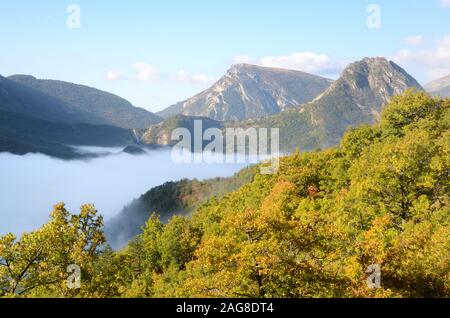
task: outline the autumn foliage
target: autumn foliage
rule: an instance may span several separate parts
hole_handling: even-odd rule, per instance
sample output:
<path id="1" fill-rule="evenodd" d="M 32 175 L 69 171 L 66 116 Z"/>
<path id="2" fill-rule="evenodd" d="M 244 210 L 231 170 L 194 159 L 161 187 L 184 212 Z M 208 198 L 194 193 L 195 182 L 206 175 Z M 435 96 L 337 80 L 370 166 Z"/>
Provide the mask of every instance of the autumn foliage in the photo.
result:
<path id="1" fill-rule="evenodd" d="M 219 199 L 212 199 L 202 205 L 189 217 L 174 217 L 166 224 L 162 224 L 157 215 L 153 215 L 144 227 L 143 232 L 123 250 L 115 252 L 105 248 L 99 227 L 101 222 L 92 207 L 86 205 L 78 216 L 69 216 L 62 205 L 56 206 L 50 222 L 41 229 L 17 239 L 12 234 L 0 238 L 0 295 L 29 297 L 46 295 L 86 297 L 450 297 L 450 226 L 449 193 L 450 99 L 437 99 L 426 94 L 411 91 L 392 100 L 383 113 L 379 124 L 350 129 L 339 146 L 331 149 L 302 154 L 298 152 L 282 158 L 279 173 L 272 175 L 256 175 L 253 181 Z M 70 263 L 80 264 L 84 274 L 80 290 L 65 289 L 66 267 Z M 366 270 L 372 265 L 380 266 L 381 285 L 372 289 L 367 282 L 370 274 Z"/>

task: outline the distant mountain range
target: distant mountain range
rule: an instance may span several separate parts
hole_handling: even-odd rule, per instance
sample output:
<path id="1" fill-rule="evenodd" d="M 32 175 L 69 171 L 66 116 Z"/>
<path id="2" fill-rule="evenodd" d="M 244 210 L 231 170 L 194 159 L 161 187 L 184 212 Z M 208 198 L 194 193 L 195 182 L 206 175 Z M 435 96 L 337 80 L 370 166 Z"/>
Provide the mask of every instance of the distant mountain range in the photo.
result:
<path id="1" fill-rule="evenodd" d="M 132 131 L 113 126 L 101 125 L 57 123 L 17 113 L 0 110 L 0 152 L 8 152 L 20 155 L 28 153 L 42 153 L 51 156 L 66 159 L 72 159 L 84 157 L 79 153 L 71 146 L 101 146 L 105 147 L 122 146 L 133 143 L 134 137 Z"/>
<path id="2" fill-rule="evenodd" d="M 69 122 L 79 122 L 98 125 L 110 125 L 128 129 L 137 128 L 145 128 L 154 124 L 159 123 L 162 119 L 154 114 L 144 109 L 136 107 L 126 100 L 118 96 L 90 87 L 61 81 L 37 79 L 31 76 L 23 75 L 14 75 L 7 78 L 9 80 L 27 87 L 35 91 L 45 95 L 53 99 L 55 103 L 58 103 L 58 113 L 65 112 L 70 113 Z M 61 122 L 68 118 L 59 118 Z M 41 119 L 51 120 L 46 117 Z M 54 110 L 55 106 L 50 106 Z"/>
<path id="3" fill-rule="evenodd" d="M 425 88 L 429 93 L 443 97 L 450 97 L 450 75 L 447 76 L 436 80 L 435 80 L 429 83 L 424 86 Z"/>
<path id="4" fill-rule="evenodd" d="M 101 124 L 108 121 L 95 110 L 95 104 L 89 105 L 93 110 L 89 111 L 88 107 L 79 107 L 74 103 L 69 103 L 55 96 L 63 93 L 55 88 L 58 93 L 47 94 L 43 90 L 38 90 L 21 82 L 35 83 L 40 81 L 31 77 L 17 76 L 6 78 L 0 76 L 0 152 L 9 152 L 17 154 L 24 154 L 30 152 L 38 152 L 57 157 L 69 159 L 79 157 L 78 153 L 70 146 L 82 145 L 95 146 L 123 146 L 134 143 L 133 131 L 112 125 Z M 71 95 L 74 100 L 78 95 L 81 101 L 94 97 L 87 97 L 70 92 L 70 83 L 61 84 L 66 90 L 67 94 Z M 99 92 L 93 89 L 83 88 L 82 92 L 87 95 Z M 100 92 L 98 96 L 110 97 L 115 95 Z M 112 117 L 119 116 L 113 112 Z M 49 81 L 53 84 L 61 82 Z M 133 106 L 129 110 L 134 111 Z"/>
<path id="5" fill-rule="evenodd" d="M 282 151 L 289 152 L 299 148 L 304 151 L 336 145 L 349 127 L 377 121 L 384 107 L 393 96 L 401 94 L 409 89 L 423 90 L 420 84 L 400 66 L 384 58 L 367 58 L 348 65 L 340 77 L 311 102 L 295 105 L 275 115 L 238 122 L 223 122 L 207 119 L 207 125 L 224 129 L 228 127 L 280 127 L 280 139 Z M 106 226 L 109 241 L 115 247 L 119 247 L 141 232 L 142 226 L 154 211 L 162 215 L 163 223 L 174 214 L 188 214 L 194 210 L 199 202 L 203 202 L 213 196 L 223 196 L 224 188 L 230 191 L 236 189 L 253 177 L 251 168 L 227 179 L 211 180 L 203 182 L 185 180 L 174 183 L 168 183 L 152 189 L 128 205 L 112 220 Z M 192 132 L 192 124 L 195 119 L 206 119 L 179 115 L 137 133 L 141 138 L 141 142 L 153 144 L 159 143 L 169 144 L 170 133 L 174 128 L 183 127 Z"/>
<path id="6" fill-rule="evenodd" d="M 166 118 L 181 114 L 187 116 L 196 116 L 207 117 L 220 121 L 237 121 L 258 118 L 279 113 L 289 107 L 311 101 L 331 85 L 332 80 L 298 71 L 263 67 L 246 64 L 238 64 L 232 66 L 224 76 L 215 83 L 212 87 L 189 99 L 176 104 L 158 113 L 159 116 Z"/>
<path id="7" fill-rule="evenodd" d="M 193 122 L 202 119 L 204 130 L 210 127 L 222 129 L 229 127 L 281 128 L 281 151 L 289 152 L 299 148 L 306 150 L 329 147 L 337 144 L 348 127 L 376 121 L 384 107 L 391 97 L 411 88 L 423 90 L 420 84 L 400 66 L 383 58 L 366 58 L 348 66 L 337 81 L 297 71 L 263 67 L 246 64 L 235 65 L 217 82 L 210 88 L 194 97 L 170 107 L 156 115 L 143 109 L 135 107 L 127 101 L 115 95 L 85 86 L 53 80 L 41 80 L 25 75 L 16 75 L 6 78 L 0 76 L 0 151 L 9 151 L 15 153 L 40 152 L 69 158 L 74 154 L 70 145 L 125 146 L 137 143 L 156 146 L 169 146 L 173 144 L 169 137 L 174 128 L 183 127 L 193 132 Z M 447 77 L 428 84 L 427 89 L 434 94 L 448 94 L 450 79 Z"/>
<path id="8" fill-rule="evenodd" d="M 313 78 L 319 82 L 328 83 L 328 87 L 309 102 L 303 103 L 291 98 L 289 103 L 284 103 L 284 108 L 278 109 L 277 114 L 243 121 L 227 121 L 220 124 L 210 124 L 218 128 L 235 127 L 247 127 L 280 128 L 281 151 L 290 152 L 298 148 L 305 150 L 330 147 L 338 143 L 342 136 L 349 127 L 367 123 L 372 123 L 378 119 L 383 108 L 393 95 L 398 95 L 411 88 L 423 90 L 420 84 L 400 66 L 384 58 L 365 58 L 346 67 L 339 79 L 334 82 Z M 154 144 L 162 140 L 166 143 L 170 136 L 166 128 L 170 126 L 175 129 L 173 120 L 170 125 L 160 124 L 152 127 L 141 133 L 142 136 L 154 136 L 150 138 L 141 137 L 143 143 Z M 263 70 L 268 73 L 273 72 L 285 75 L 291 73 L 276 69 L 272 71 L 270 69 L 243 65 L 237 65 L 218 83 L 231 78 L 231 74 L 250 74 L 242 70 Z M 197 96 L 207 96 L 218 90 L 216 83 L 212 88 Z M 308 76 L 301 72 L 301 83 L 305 85 L 304 79 Z M 198 108 L 207 110 L 207 106 Z M 239 86 L 236 84 L 229 87 Z M 300 101 L 300 95 L 297 96 Z"/>

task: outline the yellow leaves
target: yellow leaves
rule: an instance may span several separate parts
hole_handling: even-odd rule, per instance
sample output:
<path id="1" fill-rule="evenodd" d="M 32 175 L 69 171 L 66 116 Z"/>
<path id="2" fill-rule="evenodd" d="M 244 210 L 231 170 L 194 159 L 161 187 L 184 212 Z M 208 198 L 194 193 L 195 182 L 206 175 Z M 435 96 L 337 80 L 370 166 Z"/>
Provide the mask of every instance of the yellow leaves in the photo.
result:
<path id="1" fill-rule="evenodd" d="M 375 218 L 370 229 L 362 234 L 361 241 L 359 245 L 363 259 L 363 267 L 372 264 L 377 264 L 380 266 L 382 266 L 385 260 L 390 242 L 387 240 L 386 233 L 389 229 L 391 225 L 392 220 L 390 215 L 384 215 L 384 216 Z"/>
<path id="2" fill-rule="evenodd" d="M 196 260 L 195 262 L 200 266 L 206 271 L 211 271 L 220 270 L 221 268 L 232 267 L 236 265 L 233 260 L 233 256 L 239 251 L 238 243 L 229 236 L 212 236 L 206 240 L 201 243 L 195 254 Z"/>
<path id="3" fill-rule="evenodd" d="M 68 265 L 75 264 L 83 268 L 84 274 L 88 273 L 96 248 L 105 241 L 101 229 L 101 221 L 96 217 L 92 206 L 85 206 L 85 213 L 74 217 L 65 208 L 62 203 L 55 206 L 51 214 L 51 220 L 39 230 L 25 234 L 16 242 L 11 235 L 0 238 L 1 243 L 9 242 L 3 245 L 3 253 L 0 253 L 0 259 L 7 257 L 9 266 L 8 279 L 14 282 L 9 292 L 16 293 L 20 290 L 30 292 L 37 286 L 59 289 L 60 293 L 65 293 L 66 287 L 63 283 L 68 274 L 66 270 Z"/>
<path id="4" fill-rule="evenodd" d="M 255 209 L 248 209 L 238 214 L 240 215 L 230 217 L 226 217 L 221 224 L 221 228 L 225 231 L 238 231 L 245 237 L 249 237 L 249 235 L 257 233 L 260 231 L 261 227 L 260 221 L 258 217 L 260 212 Z"/>
<path id="5" fill-rule="evenodd" d="M 15 234 L 9 233 L 2 237 L 0 237 L 0 258 L 4 258 L 4 255 L 7 253 L 11 252 L 11 248 L 14 243 L 16 240 Z"/>
<path id="6" fill-rule="evenodd" d="M 385 111 L 381 126 L 357 128 L 346 135 L 339 149 L 303 154 L 296 153 L 281 160 L 280 171 L 276 176 L 256 176 L 254 181 L 237 191 L 203 206 L 194 216 L 195 222 L 205 233 L 191 260 L 181 272 L 165 272 L 158 280 L 161 295 L 280 297 L 322 296 L 327 297 L 395 297 L 413 295 L 449 295 L 449 248 L 448 207 L 448 138 L 439 101 L 425 94 L 408 92 L 405 96 L 393 99 L 390 110 Z M 382 272 L 382 288 L 374 290 L 368 289 L 366 268 L 372 264 L 380 264 Z"/>
<path id="7" fill-rule="evenodd" d="M 272 190 L 269 195 L 265 198 L 261 206 L 260 214 L 261 219 L 260 223 L 272 224 L 290 220 L 299 203 L 300 199 L 297 195 L 297 190 L 296 186 L 292 183 L 287 181 L 280 181 L 275 184 Z"/>

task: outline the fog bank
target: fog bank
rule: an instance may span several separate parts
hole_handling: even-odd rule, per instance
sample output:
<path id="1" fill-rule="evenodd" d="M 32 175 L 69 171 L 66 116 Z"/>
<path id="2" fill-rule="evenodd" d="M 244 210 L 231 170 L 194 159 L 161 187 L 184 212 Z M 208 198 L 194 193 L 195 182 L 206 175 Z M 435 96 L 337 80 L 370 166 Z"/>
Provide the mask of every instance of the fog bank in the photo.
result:
<path id="1" fill-rule="evenodd" d="M 0 235 L 10 232 L 17 234 L 36 229 L 48 221 L 49 214 L 55 204 L 64 202 L 71 213 L 78 213 L 81 205 L 87 203 L 93 203 L 106 220 L 119 213 L 124 206 L 153 187 L 168 181 L 177 181 L 184 178 L 196 178 L 200 180 L 215 177 L 226 177 L 232 175 L 248 164 L 177 164 L 172 161 L 170 150 L 150 150 L 146 155 L 134 156 L 122 152 L 117 148 L 92 148 L 84 147 L 79 151 L 88 152 L 97 152 L 109 156 L 83 161 L 65 161 L 38 154 L 31 154 L 20 156 L 0 152 Z"/>

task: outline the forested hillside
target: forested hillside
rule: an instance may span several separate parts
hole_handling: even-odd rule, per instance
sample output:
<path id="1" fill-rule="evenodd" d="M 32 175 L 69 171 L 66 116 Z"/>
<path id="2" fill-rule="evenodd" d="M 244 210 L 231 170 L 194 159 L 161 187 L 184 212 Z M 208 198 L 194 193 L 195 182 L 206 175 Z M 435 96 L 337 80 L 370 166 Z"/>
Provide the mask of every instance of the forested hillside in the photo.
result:
<path id="1" fill-rule="evenodd" d="M 50 222 L 37 231 L 18 238 L 8 234 L 0 239 L 0 295 L 22 297 L 45 296 L 94 297 L 450 297 L 450 226 L 449 193 L 450 99 L 438 99 L 421 92 L 415 93 L 410 91 L 401 96 L 395 97 L 382 113 L 380 122 L 373 126 L 365 125 L 347 132 L 338 147 L 310 153 L 295 153 L 282 159 L 279 172 L 273 175 L 256 175 L 251 182 L 219 199 L 211 199 L 196 209 L 190 217 L 174 216 L 164 225 L 156 214 L 148 220 L 143 232 L 123 250 L 116 252 L 103 248 L 102 220 L 92 206 L 84 206 L 79 215 L 70 215 L 61 203 L 54 208 Z M 82 271 L 81 289 L 69 289 L 66 284 L 68 264 L 78 264 Z M 367 268 L 376 265 L 381 269 L 381 286 L 372 290 L 367 284 Z"/>
<path id="2" fill-rule="evenodd" d="M 160 186 L 153 188 L 139 198 L 134 200 L 128 205 L 114 218 L 106 224 L 105 233 L 108 239 L 108 243 L 115 247 L 125 244 L 142 232 L 142 227 L 154 212 L 159 214 L 163 223 L 168 222 L 171 217 L 175 215 L 182 215 L 187 216 L 207 200 L 213 197 L 222 197 L 226 194 L 236 190 L 245 184 L 252 181 L 259 167 L 253 166 L 242 170 L 233 176 L 228 178 L 216 178 L 203 181 L 186 179 L 176 182 L 168 182 Z"/>

